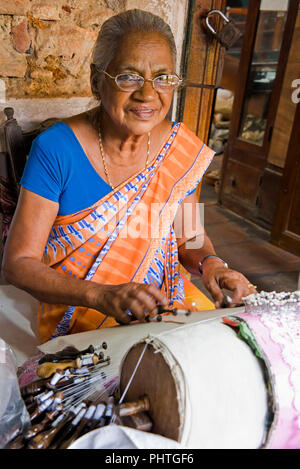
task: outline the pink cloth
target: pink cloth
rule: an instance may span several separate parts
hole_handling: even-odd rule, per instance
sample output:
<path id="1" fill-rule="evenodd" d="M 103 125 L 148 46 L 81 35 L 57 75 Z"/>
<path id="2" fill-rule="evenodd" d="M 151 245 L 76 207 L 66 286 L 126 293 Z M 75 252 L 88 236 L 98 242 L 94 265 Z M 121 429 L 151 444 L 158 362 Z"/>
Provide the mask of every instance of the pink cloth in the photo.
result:
<path id="1" fill-rule="evenodd" d="M 38 354 L 24 362 L 20 368 L 19 366 L 18 373 L 18 378 L 19 386 L 22 387 L 39 378 L 36 373 L 39 366 L 39 360 L 45 355 L 41 352 L 38 353 Z"/>
<path id="2" fill-rule="evenodd" d="M 275 406 L 275 417 L 270 429 L 265 447 L 269 449 L 300 449 L 300 319 L 299 314 L 290 312 L 274 314 L 261 312 L 254 314 L 246 313 L 235 315 L 247 322 L 249 327 L 252 331 L 259 346 L 264 355 L 266 363 L 272 378 Z"/>

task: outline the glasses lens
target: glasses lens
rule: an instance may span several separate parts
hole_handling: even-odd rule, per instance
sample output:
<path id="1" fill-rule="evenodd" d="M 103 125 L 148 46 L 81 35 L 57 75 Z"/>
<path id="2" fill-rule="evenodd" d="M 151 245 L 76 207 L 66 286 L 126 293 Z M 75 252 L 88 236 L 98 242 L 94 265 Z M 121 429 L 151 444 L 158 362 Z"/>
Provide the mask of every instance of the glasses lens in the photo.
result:
<path id="1" fill-rule="evenodd" d="M 141 87 L 142 86 L 144 81 L 142 77 L 138 75 L 134 74 L 121 74 L 116 77 L 116 82 L 119 87 L 120 88 L 125 91 L 133 91 Z"/>
<path id="2" fill-rule="evenodd" d="M 180 83 L 180 79 L 175 75 L 161 75 L 157 77 L 156 77 L 153 82 L 154 83 L 154 87 L 157 91 L 162 92 L 168 92 L 176 88 Z"/>

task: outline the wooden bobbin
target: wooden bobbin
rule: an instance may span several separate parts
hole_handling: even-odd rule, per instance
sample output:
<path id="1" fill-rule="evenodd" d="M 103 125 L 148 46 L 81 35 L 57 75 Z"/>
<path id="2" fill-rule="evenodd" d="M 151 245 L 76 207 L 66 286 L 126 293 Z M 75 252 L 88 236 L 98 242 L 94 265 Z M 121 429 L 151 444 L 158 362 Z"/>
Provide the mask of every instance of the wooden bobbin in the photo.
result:
<path id="1" fill-rule="evenodd" d="M 143 411 L 148 411 L 150 407 L 149 397 L 145 396 L 144 397 L 140 399 L 138 401 L 122 403 L 119 407 L 119 417 L 123 417 L 136 414 Z"/>
<path id="2" fill-rule="evenodd" d="M 40 365 L 37 371 L 37 375 L 41 378 L 48 378 L 54 374 L 57 370 L 63 370 L 69 368 L 80 368 L 82 363 L 81 359 L 80 358 L 76 358 L 75 360 L 68 362 L 60 362 L 56 363 L 52 362 L 46 362 Z"/>

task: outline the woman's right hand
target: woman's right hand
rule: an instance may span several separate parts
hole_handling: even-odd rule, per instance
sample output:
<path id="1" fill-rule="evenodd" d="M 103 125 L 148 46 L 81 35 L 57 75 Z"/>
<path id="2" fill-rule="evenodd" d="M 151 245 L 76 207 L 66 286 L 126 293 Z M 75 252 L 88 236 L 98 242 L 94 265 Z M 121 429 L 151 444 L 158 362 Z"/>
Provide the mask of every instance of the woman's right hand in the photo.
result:
<path id="1" fill-rule="evenodd" d="M 58 272 L 47 265 L 41 262 L 49 234 L 58 213 L 59 204 L 36 194 L 28 190 L 21 188 L 18 204 L 7 241 L 4 254 L 3 273 L 6 280 L 19 288 L 23 289 L 42 302 L 53 304 L 60 304 L 92 308 L 115 318 L 118 322 L 127 323 L 132 319 L 125 311 L 129 310 L 139 321 L 145 320 L 145 314 L 155 313 L 155 305 L 160 304 L 167 305 L 167 301 L 163 293 L 151 285 L 132 283 L 116 285 L 105 285 L 70 277 Z"/>
<path id="2" fill-rule="evenodd" d="M 155 287 L 151 285 L 135 283 L 134 282 L 116 285 L 93 285 L 93 291 L 92 308 L 99 310 L 101 313 L 106 314 L 115 318 L 117 322 L 125 324 L 131 322 L 132 318 L 125 310 L 129 310 L 134 317 L 141 322 L 145 321 L 146 314 L 156 314 L 155 309 L 158 304 L 165 305 L 165 307 L 168 303 L 164 294 Z"/>

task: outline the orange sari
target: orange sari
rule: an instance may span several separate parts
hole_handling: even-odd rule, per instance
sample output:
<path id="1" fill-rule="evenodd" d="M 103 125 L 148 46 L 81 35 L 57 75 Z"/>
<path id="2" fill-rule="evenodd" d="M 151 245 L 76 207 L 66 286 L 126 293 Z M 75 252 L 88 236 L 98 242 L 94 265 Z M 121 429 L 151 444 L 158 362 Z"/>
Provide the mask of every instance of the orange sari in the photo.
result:
<path id="1" fill-rule="evenodd" d="M 178 252 L 173 223 L 176 212 L 182 200 L 195 190 L 215 153 L 181 123 L 177 123 L 172 129 L 163 147 L 150 166 L 123 183 L 92 206 L 75 214 L 58 216 L 51 231 L 45 248 L 43 262 L 57 271 L 71 277 L 92 281 L 102 284 L 118 284 L 133 282 L 152 284 L 163 291 L 167 297 L 171 306 L 185 301 L 184 282 L 178 271 Z M 38 314 L 39 331 L 42 342 L 58 336 L 117 325 L 115 319 L 91 308 L 41 303 Z M 207 300 L 204 309 L 212 309 L 212 304 Z"/>

